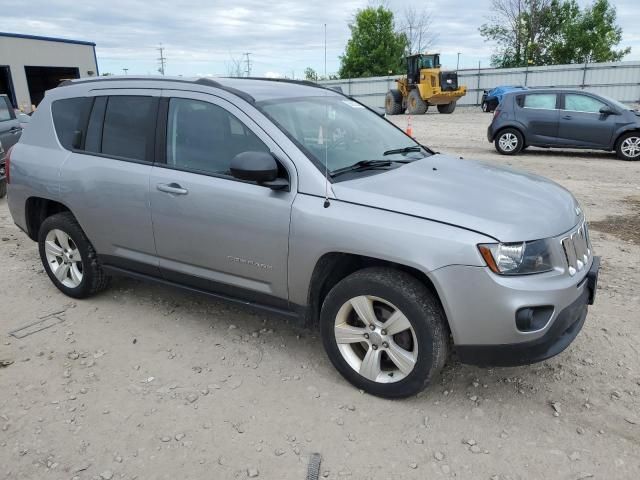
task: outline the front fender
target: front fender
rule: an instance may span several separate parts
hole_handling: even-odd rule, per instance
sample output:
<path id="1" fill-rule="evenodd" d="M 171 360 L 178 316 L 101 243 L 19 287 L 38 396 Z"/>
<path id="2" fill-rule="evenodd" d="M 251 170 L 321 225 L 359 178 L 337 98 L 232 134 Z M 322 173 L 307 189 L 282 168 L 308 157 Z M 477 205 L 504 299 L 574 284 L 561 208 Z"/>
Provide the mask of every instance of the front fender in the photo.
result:
<path id="1" fill-rule="evenodd" d="M 290 302 L 299 305 L 308 305 L 308 290 L 315 267 L 320 258 L 329 253 L 342 253 L 365 256 L 414 268 L 426 274 L 441 267 L 455 264 L 479 266 L 485 265 L 476 247 L 478 243 L 495 241 L 481 234 L 453 226 L 400 213 L 333 200 L 328 208 L 323 208 L 324 198 L 300 194 L 295 199 L 292 209 L 289 245 L 288 278 Z"/>

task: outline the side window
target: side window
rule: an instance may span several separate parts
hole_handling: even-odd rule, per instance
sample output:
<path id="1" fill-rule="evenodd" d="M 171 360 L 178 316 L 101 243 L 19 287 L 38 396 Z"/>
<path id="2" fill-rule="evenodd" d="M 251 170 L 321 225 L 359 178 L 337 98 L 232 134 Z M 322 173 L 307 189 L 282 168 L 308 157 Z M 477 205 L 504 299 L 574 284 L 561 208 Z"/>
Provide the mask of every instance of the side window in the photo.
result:
<path id="1" fill-rule="evenodd" d="M 238 154 L 247 151 L 258 151 L 269 152 L 268 147 L 250 130 L 232 114 L 220 107 L 206 102 L 188 99 L 172 98 L 169 104 L 167 132 L 167 164 L 174 167 L 214 174 L 229 174 L 231 160 Z"/>
<path id="2" fill-rule="evenodd" d="M 565 110 L 580 112 L 599 113 L 599 110 L 607 104 L 589 96 L 577 94 L 565 94 Z"/>
<path id="3" fill-rule="evenodd" d="M 0 122 L 7 121 L 12 119 L 11 111 L 8 109 L 10 108 L 7 101 L 5 97 L 0 97 Z"/>
<path id="4" fill-rule="evenodd" d="M 140 161 L 149 161 L 152 157 L 157 106 L 157 99 L 149 96 L 110 96 L 107 101 L 102 132 L 101 150 L 102 154 Z"/>
<path id="5" fill-rule="evenodd" d="M 524 96 L 524 108 L 543 109 L 556 109 L 556 94 L 528 94 Z"/>
<path id="6" fill-rule="evenodd" d="M 58 100 L 53 102 L 51 107 L 53 120 L 57 136 L 62 146 L 69 151 L 80 146 L 73 144 L 82 138 L 81 137 L 84 127 L 83 123 L 86 122 L 87 115 L 92 104 L 92 98 L 86 97 L 78 97 Z"/>

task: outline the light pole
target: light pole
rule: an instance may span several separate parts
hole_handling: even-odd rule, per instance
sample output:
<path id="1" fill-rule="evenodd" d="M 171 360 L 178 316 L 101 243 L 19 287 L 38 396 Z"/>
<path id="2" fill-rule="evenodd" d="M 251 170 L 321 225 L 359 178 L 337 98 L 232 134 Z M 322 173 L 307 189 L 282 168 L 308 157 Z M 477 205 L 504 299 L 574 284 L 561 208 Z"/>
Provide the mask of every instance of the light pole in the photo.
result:
<path id="1" fill-rule="evenodd" d="M 459 51 L 457 54 L 457 60 L 456 73 L 458 72 L 459 68 L 460 57 L 461 53 Z"/>
<path id="2" fill-rule="evenodd" d="M 124 68 L 121 70 L 123 70 L 125 75 L 128 75 L 128 68 Z"/>

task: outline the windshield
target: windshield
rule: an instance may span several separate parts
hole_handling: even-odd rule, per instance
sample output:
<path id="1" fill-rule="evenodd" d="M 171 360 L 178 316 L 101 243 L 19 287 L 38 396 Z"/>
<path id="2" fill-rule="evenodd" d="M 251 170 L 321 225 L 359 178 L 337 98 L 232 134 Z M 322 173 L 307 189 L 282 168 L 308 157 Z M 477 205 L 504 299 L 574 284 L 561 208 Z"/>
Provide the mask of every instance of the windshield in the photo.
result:
<path id="1" fill-rule="evenodd" d="M 327 169 L 331 172 L 371 160 L 408 161 L 423 158 L 430 154 L 407 135 L 376 114 L 346 97 L 330 95 L 330 96 L 287 98 L 260 102 L 259 105 L 279 126 L 283 130 L 297 141 L 316 164 L 324 171 L 325 155 L 327 160 Z M 404 149 L 411 146 L 411 151 L 389 152 L 391 150 Z"/>
<path id="2" fill-rule="evenodd" d="M 626 105 L 605 95 L 599 95 L 608 102 L 613 105 L 617 108 L 623 111 L 632 110 L 632 108 L 630 105 Z"/>

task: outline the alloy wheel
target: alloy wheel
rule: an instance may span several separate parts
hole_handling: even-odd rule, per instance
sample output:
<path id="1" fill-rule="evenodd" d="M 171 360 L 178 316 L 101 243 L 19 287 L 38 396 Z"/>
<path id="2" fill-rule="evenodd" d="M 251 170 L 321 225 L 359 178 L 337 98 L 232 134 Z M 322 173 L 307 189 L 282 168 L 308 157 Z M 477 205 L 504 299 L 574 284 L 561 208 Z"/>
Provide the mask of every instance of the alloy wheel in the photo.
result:
<path id="1" fill-rule="evenodd" d="M 401 380 L 412 372 L 416 364 L 418 356 L 418 344 L 415 331 L 406 316 L 390 302 L 378 297 L 363 295 L 352 298 L 343 304 L 336 316 L 334 328 L 335 339 L 341 355 L 351 368 L 367 379 L 379 383 L 393 383 Z"/>
<path id="2" fill-rule="evenodd" d="M 510 152 L 514 151 L 517 147 L 518 143 L 518 139 L 515 134 L 511 133 L 504 133 L 499 140 L 499 144 L 501 149 L 506 152 Z"/>
<path id="3" fill-rule="evenodd" d="M 640 156 L 640 137 L 630 137 L 625 139 L 622 143 L 620 148 L 622 152 L 626 157 L 631 158 L 635 158 Z"/>
<path id="4" fill-rule="evenodd" d="M 59 229 L 53 229 L 46 235 L 45 246 L 45 251 L 46 259 L 51 270 L 58 281 L 63 285 L 69 288 L 75 288 L 79 286 L 82 281 L 83 275 L 83 270 L 82 259 L 77 246 L 71 237 L 63 231 Z"/>

